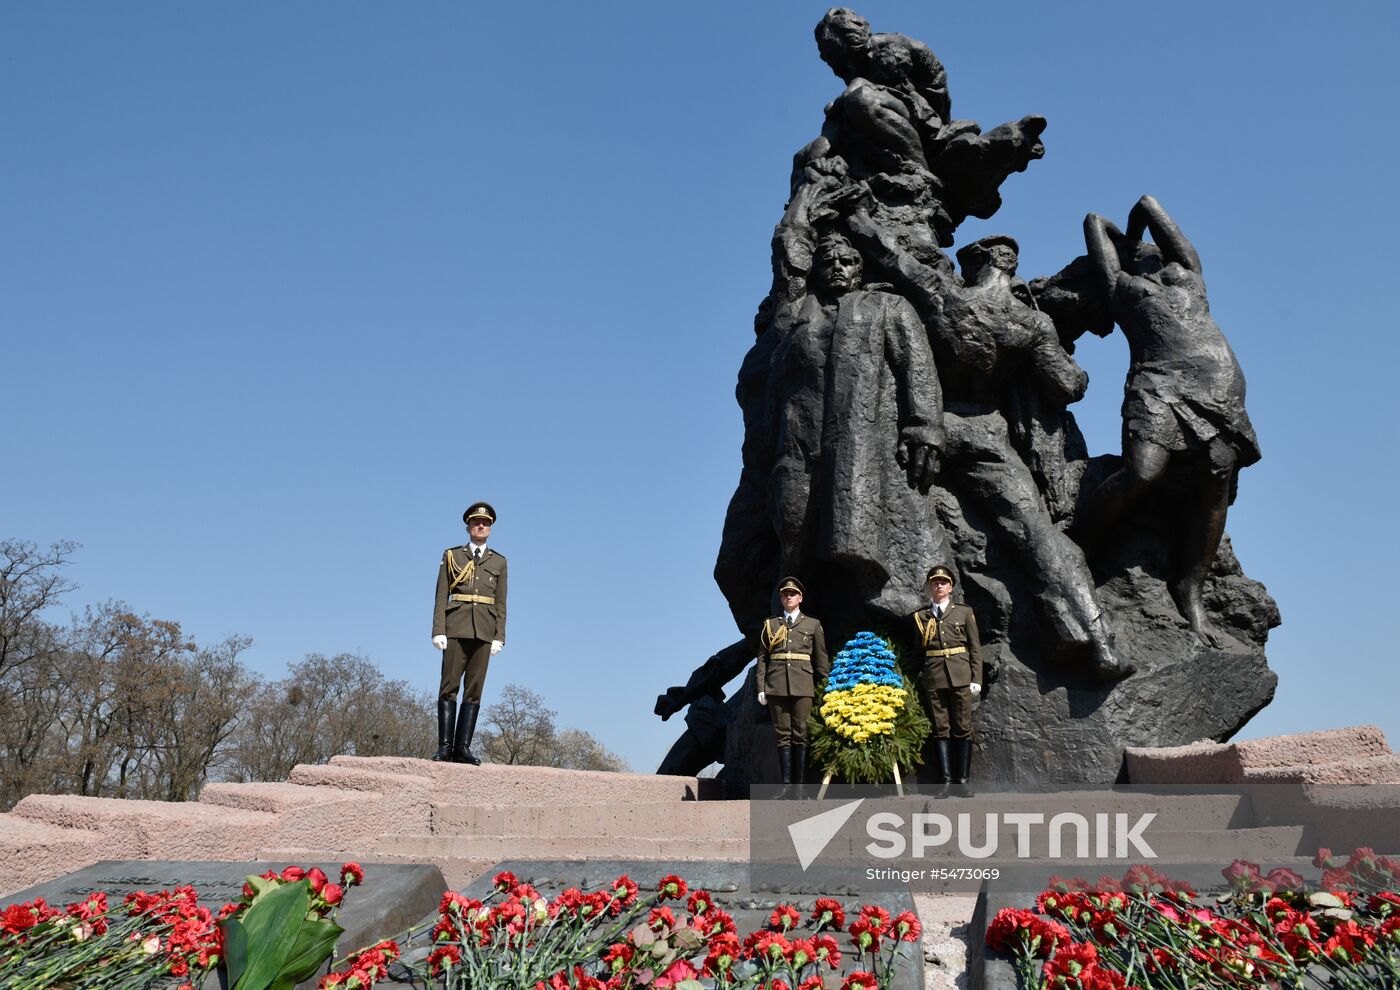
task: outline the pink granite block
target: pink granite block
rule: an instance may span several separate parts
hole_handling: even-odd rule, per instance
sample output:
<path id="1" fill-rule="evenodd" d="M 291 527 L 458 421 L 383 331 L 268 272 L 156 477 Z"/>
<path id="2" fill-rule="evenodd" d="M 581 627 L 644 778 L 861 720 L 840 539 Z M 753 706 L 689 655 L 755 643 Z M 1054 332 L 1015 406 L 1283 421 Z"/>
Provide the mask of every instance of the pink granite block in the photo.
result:
<path id="1" fill-rule="evenodd" d="M 1180 746 L 1155 748 L 1131 747 L 1125 748 L 1125 763 L 1130 783 L 1138 785 L 1182 785 L 1238 782 L 1243 775 L 1237 752 L 1232 745 L 1203 741 Z"/>
<path id="2" fill-rule="evenodd" d="M 30 795 L 14 806 L 13 815 L 33 821 L 100 833 L 104 839 L 102 859 L 237 859 L 248 856 L 265 844 L 268 837 L 275 831 L 277 816 L 263 812 L 239 810 L 204 804 L 125 800 L 63 795 Z"/>
<path id="3" fill-rule="evenodd" d="M 1393 755 L 1382 730 L 1373 724 L 1270 737 L 1233 743 L 1239 754 L 1241 765 L 1250 768 L 1308 765 L 1353 761 L 1367 758 Z"/>
<path id="4" fill-rule="evenodd" d="M 59 877 L 108 857 L 109 849 L 101 833 L 62 827 L 9 814 L 0 816 L 0 896 Z"/>
<path id="5" fill-rule="evenodd" d="M 271 844 L 308 844 L 344 852 L 363 842 L 387 831 L 423 831 L 430 821 L 429 798 L 425 788 L 387 795 L 378 793 L 321 786 L 308 786 L 284 782 L 239 784 L 225 783 L 208 785 L 200 797 L 200 803 L 269 813 L 277 815 L 277 827 L 267 841 Z"/>
<path id="6" fill-rule="evenodd" d="M 519 805 L 465 805 L 454 802 L 435 801 L 432 807 L 432 833 L 442 835 L 664 836 L 698 839 L 744 837 L 749 833 L 749 803 L 742 801 L 695 802 L 691 801 L 647 802 L 598 805 L 577 804 Z"/>
<path id="7" fill-rule="evenodd" d="M 433 765 L 435 800 L 472 805 L 545 804 L 586 804 L 620 806 L 631 803 L 694 800 L 698 793 L 698 781 L 693 777 L 565 770 L 543 767 L 485 764 L 479 766 L 442 763 Z"/>

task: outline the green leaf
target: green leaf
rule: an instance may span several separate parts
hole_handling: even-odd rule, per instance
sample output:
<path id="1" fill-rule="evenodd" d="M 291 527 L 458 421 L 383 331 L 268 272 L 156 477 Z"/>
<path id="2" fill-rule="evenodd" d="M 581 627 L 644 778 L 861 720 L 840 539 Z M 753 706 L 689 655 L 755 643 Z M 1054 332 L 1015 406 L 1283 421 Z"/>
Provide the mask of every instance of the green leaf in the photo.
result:
<path id="1" fill-rule="evenodd" d="M 255 898 L 282 885 L 279 880 L 269 879 L 256 875 L 247 875 L 245 878 L 246 883 L 253 888 Z"/>
<path id="2" fill-rule="evenodd" d="M 230 918 L 221 923 L 225 941 L 224 948 L 225 964 L 230 985 L 236 985 L 247 966 L 249 946 L 246 931 L 238 918 Z"/>
<path id="3" fill-rule="evenodd" d="M 245 913 L 242 920 L 250 950 L 249 964 L 232 990 L 267 990 L 281 972 L 293 948 L 310 903 L 309 881 L 302 880 L 295 883 L 282 885 L 259 898 Z"/>
<path id="4" fill-rule="evenodd" d="M 1334 894 L 1326 892 L 1318 891 L 1309 895 L 1308 900 L 1313 907 L 1342 908 L 1345 906 L 1343 901 Z"/>
<path id="5" fill-rule="evenodd" d="M 704 937 L 695 929 L 686 927 L 678 930 L 673 935 L 672 940 L 676 949 L 683 954 L 688 954 L 697 950 L 706 943 Z"/>
<path id="6" fill-rule="evenodd" d="M 322 919 L 303 919 L 301 927 L 292 949 L 272 990 L 283 990 L 284 977 L 286 990 L 311 977 L 330 956 L 340 935 L 345 930 L 333 922 Z"/>

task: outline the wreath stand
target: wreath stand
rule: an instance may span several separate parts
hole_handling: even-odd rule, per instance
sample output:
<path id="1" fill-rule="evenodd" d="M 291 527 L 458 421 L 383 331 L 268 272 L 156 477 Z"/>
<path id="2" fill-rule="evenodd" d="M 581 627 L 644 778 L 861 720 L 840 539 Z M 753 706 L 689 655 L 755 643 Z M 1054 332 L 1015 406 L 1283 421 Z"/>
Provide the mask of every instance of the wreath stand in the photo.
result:
<path id="1" fill-rule="evenodd" d="M 902 784 L 902 780 L 897 763 L 892 763 L 891 766 L 898 796 L 902 798 L 905 796 Z M 817 796 L 817 800 L 823 800 L 833 777 L 833 772 L 829 770 L 825 774 Z"/>

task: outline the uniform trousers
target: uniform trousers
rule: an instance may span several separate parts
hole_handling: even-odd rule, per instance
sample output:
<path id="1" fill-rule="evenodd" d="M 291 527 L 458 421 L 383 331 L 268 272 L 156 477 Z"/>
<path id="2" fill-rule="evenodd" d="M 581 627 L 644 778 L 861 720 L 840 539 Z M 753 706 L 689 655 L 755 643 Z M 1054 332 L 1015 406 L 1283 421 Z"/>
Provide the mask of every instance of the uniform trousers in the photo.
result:
<path id="1" fill-rule="evenodd" d="M 934 725 L 934 738 L 968 739 L 972 738 L 972 695 L 969 687 L 951 688 L 934 688 L 926 684 L 921 684 L 920 689 L 925 707 Z"/>
<path id="2" fill-rule="evenodd" d="M 439 701 L 456 701 L 460 683 L 464 702 L 479 703 L 482 697 L 490 656 L 491 641 L 472 639 L 461 639 L 449 637 L 443 654 Z"/>
<path id="3" fill-rule="evenodd" d="M 776 734 L 776 743 L 777 747 L 805 746 L 807 742 L 807 727 L 814 700 L 811 696 L 786 696 L 778 697 L 768 696 L 767 700 Z"/>

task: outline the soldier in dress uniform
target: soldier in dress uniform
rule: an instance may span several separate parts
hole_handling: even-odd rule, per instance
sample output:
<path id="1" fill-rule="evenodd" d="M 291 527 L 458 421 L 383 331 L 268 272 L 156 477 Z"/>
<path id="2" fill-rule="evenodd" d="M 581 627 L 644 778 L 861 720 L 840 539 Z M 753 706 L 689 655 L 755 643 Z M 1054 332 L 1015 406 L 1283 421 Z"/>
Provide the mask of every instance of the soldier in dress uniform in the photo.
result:
<path id="1" fill-rule="evenodd" d="M 973 697 L 981 693 L 984 667 L 975 615 L 967 605 L 951 601 L 956 578 L 949 566 L 937 565 L 927 571 L 926 580 L 930 603 L 913 616 L 926 657 L 919 678 L 921 695 L 934 725 L 938 780 L 939 785 L 967 785 L 971 765 Z"/>
<path id="2" fill-rule="evenodd" d="M 438 708 L 439 748 L 432 759 L 479 765 L 480 761 L 470 750 L 490 658 L 502 649 L 505 637 L 507 590 L 507 558 L 485 545 L 497 516 L 490 503 L 476 502 L 464 512 L 470 542 L 444 551 L 437 578 L 433 630 L 433 645 L 443 652 Z M 455 711 L 460 686 L 462 697 L 460 712 Z"/>
<path id="3" fill-rule="evenodd" d="M 778 592 L 783 613 L 765 620 L 761 629 L 757 676 L 759 702 L 770 707 L 776 733 L 782 795 L 787 797 L 794 787 L 799 794 L 805 780 L 807 727 L 818 682 L 826 678 L 830 669 L 823 629 L 819 621 L 800 612 L 805 589 L 796 577 L 786 577 L 780 582 Z"/>

